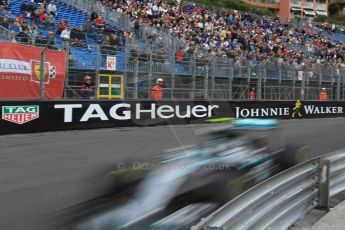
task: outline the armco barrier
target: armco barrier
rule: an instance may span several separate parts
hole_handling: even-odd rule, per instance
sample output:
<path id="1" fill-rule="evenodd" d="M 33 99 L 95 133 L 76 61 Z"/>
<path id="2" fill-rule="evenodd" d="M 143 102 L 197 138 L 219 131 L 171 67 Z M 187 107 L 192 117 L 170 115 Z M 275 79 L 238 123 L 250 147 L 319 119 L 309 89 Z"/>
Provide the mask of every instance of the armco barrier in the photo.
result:
<path id="1" fill-rule="evenodd" d="M 345 190 L 345 149 L 318 157 L 284 171 L 261 183 L 255 186 L 246 192 L 240 195 L 204 219 L 197 225 L 192 227 L 193 230 L 210 229 L 222 229 L 226 230 L 233 229 L 286 229 L 314 208 L 319 207 L 328 210 L 328 202 L 329 198 Z"/>
<path id="2" fill-rule="evenodd" d="M 96 100 L 86 100 L 72 101 L 67 100 L 63 101 L 0 101 L 1 111 L 0 134 L 23 133 L 64 130 L 103 128 L 115 127 L 144 126 L 164 124 L 182 124 L 204 122 L 209 119 L 214 118 L 267 118 L 290 119 L 317 118 L 345 117 L 345 102 L 295 101 L 182 101 L 146 101 L 116 100 L 112 101 Z"/>
<path id="3" fill-rule="evenodd" d="M 330 154 L 325 158 L 330 162 L 329 175 L 329 196 L 331 197 L 339 193 L 340 192 L 345 190 L 345 151 L 338 151 L 340 152 Z"/>

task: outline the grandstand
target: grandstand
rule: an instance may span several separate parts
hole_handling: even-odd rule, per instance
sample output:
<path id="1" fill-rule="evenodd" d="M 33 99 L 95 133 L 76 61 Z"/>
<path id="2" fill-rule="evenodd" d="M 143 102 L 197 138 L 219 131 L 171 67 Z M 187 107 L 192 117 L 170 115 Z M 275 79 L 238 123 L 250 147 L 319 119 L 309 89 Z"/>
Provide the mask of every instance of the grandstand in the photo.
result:
<path id="1" fill-rule="evenodd" d="M 321 87 L 326 87 L 333 99 L 345 98 L 343 91 L 345 67 L 345 32 L 330 25 L 317 26 L 301 21 L 291 25 L 280 24 L 277 20 L 243 12 L 215 10 L 208 9 L 204 6 L 187 3 L 170 3 L 163 1 L 154 1 L 154 5 L 147 1 L 138 1 L 131 7 L 130 1 L 119 1 L 112 5 L 103 0 L 104 5 L 99 1 L 68 1 L 60 0 L 56 2 L 57 14 L 52 25 L 48 25 L 45 20 L 41 20 L 40 15 L 26 15 L 25 22 L 19 29 L 17 23 L 4 23 L 5 15 L 1 17 L 0 39 L 40 46 L 35 40 L 41 31 L 43 39 L 47 37 L 49 32 L 61 27 L 54 39 L 54 48 L 70 51 L 67 90 L 72 93 L 66 93 L 70 97 L 78 97 L 78 93 L 73 93 L 79 88 L 83 73 L 91 74 L 95 80 L 97 73 L 109 72 L 106 68 L 106 59 L 108 55 L 116 57 L 116 72 L 125 75 L 125 94 L 127 98 L 148 97 L 153 80 L 158 77 L 165 77 L 167 86 L 166 97 L 179 98 L 200 98 L 245 99 L 250 87 L 258 88 L 259 98 L 275 100 L 304 98 L 305 99 L 316 99 Z M 20 17 L 23 0 L 13 0 L 9 9 L 15 17 Z M 62 37 L 63 31 L 68 26 L 71 30 L 67 46 Z M 85 21 L 97 14 L 100 18 L 101 24 L 96 20 L 90 21 L 92 29 L 88 30 Z M 28 27 L 29 39 L 22 40 L 19 35 L 23 27 Z M 35 8 L 40 9 L 42 3 L 34 2 Z M 46 9 L 45 18 L 50 16 Z"/>
<path id="2" fill-rule="evenodd" d="M 55 2 L 57 10 L 57 17 L 55 17 L 55 22 L 53 23 L 57 26 L 61 19 L 65 19 L 69 21 L 71 27 L 73 27 L 76 25 L 82 26 L 88 16 L 88 15 L 80 11 L 69 5 L 65 4 L 61 1 L 57 0 Z M 11 9 L 13 15 L 20 15 L 20 10 L 21 4 L 24 2 L 21 0 L 13 0 L 12 2 L 11 0 L 11 4 L 10 11 Z M 40 5 L 38 1 L 34 3 L 34 4 L 37 9 Z"/>

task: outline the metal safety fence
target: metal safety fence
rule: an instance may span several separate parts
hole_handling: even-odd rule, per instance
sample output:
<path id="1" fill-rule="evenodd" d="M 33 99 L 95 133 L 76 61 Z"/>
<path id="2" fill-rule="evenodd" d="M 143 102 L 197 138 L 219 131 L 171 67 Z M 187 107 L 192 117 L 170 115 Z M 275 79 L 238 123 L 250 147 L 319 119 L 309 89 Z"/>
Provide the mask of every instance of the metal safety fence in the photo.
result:
<path id="1" fill-rule="evenodd" d="M 9 40 L 11 36 L 10 31 L 5 28 L 1 26 L 0 27 L 0 38 L 3 40 Z"/>
<path id="2" fill-rule="evenodd" d="M 66 80 L 64 86 L 64 98 L 82 98 L 79 91 L 83 83 L 83 76 L 88 75 L 92 77 L 91 84 L 96 96 L 99 89 L 99 74 L 122 74 L 124 78 L 123 86 L 124 98 L 134 99 L 150 97 L 151 89 L 157 78 L 163 78 L 165 83 L 163 98 L 238 100 L 248 100 L 250 88 L 255 88 L 257 100 L 318 100 L 321 88 L 325 88 L 330 100 L 345 100 L 345 66 L 327 64 L 311 64 L 299 65 L 277 60 L 264 60 L 250 59 L 243 57 L 231 58 L 201 53 L 197 51 L 191 52 L 182 48 L 171 50 L 166 48 L 163 41 L 158 37 L 153 36 L 149 39 L 143 39 L 124 37 L 119 37 L 116 46 L 107 44 L 77 44 L 72 41 L 64 41 L 59 37 L 54 37 L 49 48 L 66 51 Z M 12 39 L 9 31 L 0 28 L 3 40 L 43 47 L 39 44 L 34 43 L 34 39 L 25 38 L 25 42 L 18 36 Z M 114 67 L 109 69 L 107 61 L 110 56 L 116 63 Z M 85 37 L 89 40 L 94 35 L 84 32 Z M 47 84 L 44 88 L 48 89 L 51 85 Z"/>
<path id="3" fill-rule="evenodd" d="M 183 52 L 183 58 L 178 58 L 178 51 L 170 51 L 155 43 L 147 45 L 136 38 L 127 42 L 126 49 L 119 49 L 107 50 L 102 46 L 90 48 L 71 48 L 69 64 L 69 80 L 67 87 L 78 87 L 82 82 L 82 73 L 86 72 L 91 73 L 96 83 L 98 73 L 123 73 L 125 79 L 124 84 L 125 98 L 149 98 L 151 89 L 157 78 L 163 78 L 165 83 L 163 98 L 208 99 L 241 100 L 247 100 L 250 89 L 255 88 L 257 95 L 257 100 L 318 100 L 321 88 L 326 88 L 330 100 L 344 100 L 344 84 L 345 68 L 331 65 L 292 65 L 294 64 L 251 60 L 239 60 L 213 56 L 201 56 L 196 53 Z M 116 57 L 116 70 L 108 70 L 106 61 L 109 56 Z M 78 72 L 80 76 L 74 77 L 73 72 Z"/>
<path id="4" fill-rule="evenodd" d="M 345 68 L 332 65 L 294 65 L 287 63 L 269 62 L 265 61 L 232 59 L 215 56 L 201 56 L 197 53 L 184 52 L 182 58 L 178 58 L 178 51 L 170 51 L 156 43 L 144 43 L 140 40 L 127 38 L 121 46 L 112 47 L 105 45 L 89 45 L 85 47 L 75 46 L 69 42 L 64 42 L 55 38 L 54 45 L 55 50 L 63 47 L 66 53 L 66 63 L 64 91 L 64 98 L 81 98 L 80 90 L 83 85 L 83 78 L 88 74 L 91 78 L 91 86 L 96 97 L 99 86 L 99 74 L 123 75 L 124 80 L 122 85 L 124 98 L 133 99 L 144 99 L 150 98 L 150 92 L 157 78 L 164 78 L 163 98 L 172 99 L 207 99 L 230 100 L 249 100 L 249 90 L 254 88 L 256 92 L 256 100 L 318 100 L 321 88 L 325 88 L 330 100 L 345 100 Z M 108 58 L 114 60 L 114 66 L 109 68 Z M 50 84 L 45 84 L 44 88 L 49 90 Z M 39 56 L 31 58 L 39 60 Z"/>
<path id="5" fill-rule="evenodd" d="M 308 212 L 317 207 L 328 210 L 330 198 L 345 190 L 345 148 L 338 151 L 318 157 L 284 171 L 261 183 L 255 186 L 246 192 L 240 195 L 204 219 L 191 229 L 224 229 L 287 229 L 297 221 L 305 216 Z"/>
<path id="6" fill-rule="evenodd" d="M 159 27 L 146 24 L 110 8 L 100 1 L 84 0 L 62 0 L 63 3 L 70 5 L 88 14 L 95 11 L 99 15 L 118 32 L 121 28 L 133 32 L 133 37 L 119 36 L 116 47 L 109 47 L 106 40 L 106 35 L 100 31 L 89 33 L 84 31 L 82 35 L 84 41 L 76 43 L 71 41 L 69 44 L 58 36 L 53 37 L 51 48 L 65 50 L 67 54 L 66 83 L 64 89 L 64 98 L 81 98 L 79 91 L 83 83 L 83 76 L 88 75 L 92 77 L 92 85 L 95 96 L 99 88 L 99 74 L 124 74 L 124 98 L 149 98 L 152 87 L 155 83 L 155 79 L 160 78 L 165 79 L 164 98 L 244 100 L 248 100 L 250 88 L 255 88 L 257 100 L 318 100 L 321 88 L 325 88 L 330 100 L 345 100 L 345 66 L 340 67 L 333 64 L 293 64 L 273 58 L 269 60 L 258 60 L 254 57 L 247 57 L 243 54 L 238 57 L 220 57 L 215 54 L 206 52 L 201 49 L 195 50 L 189 50 L 184 41 L 172 35 L 169 31 L 169 27 L 163 26 Z M 41 46 L 35 43 L 35 38 L 21 38 L 5 29 L 0 27 L 0 40 L 8 40 L 19 43 L 23 42 L 28 45 Z M 306 45 L 296 44 L 285 44 L 297 51 L 304 52 L 307 56 L 313 54 Z M 303 27 L 308 24 L 302 20 L 292 20 L 290 24 L 296 27 Z M 107 57 L 114 57 L 116 61 L 115 68 L 108 69 Z"/>

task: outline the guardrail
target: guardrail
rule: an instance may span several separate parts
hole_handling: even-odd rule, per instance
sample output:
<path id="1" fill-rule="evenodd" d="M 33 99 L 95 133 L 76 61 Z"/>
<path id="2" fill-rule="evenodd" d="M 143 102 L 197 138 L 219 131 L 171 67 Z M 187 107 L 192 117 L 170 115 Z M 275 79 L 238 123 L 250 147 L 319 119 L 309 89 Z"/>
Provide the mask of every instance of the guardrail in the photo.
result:
<path id="1" fill-rule="evenodd" d="M 1 26 L 0 27 L 0 40 L 9 40 L 10 38 L 10 31 L 7 29 Z"/>
<path id="2" fill-rule="evenodd" d="M 339 193 L 345 190 L 345 148 L 313 159 L 284 171 L 261 183 L 255 186 L 246 192 L 240 195 L 204 219 L 198 224 L 192 227 L 193 230 L 214 228 L 221 229 L 286 229 L 300 219 L 310 211 L 316 207 L 322 208 L 328 210 L 329 206 L 329 199 Z"/>
<path id="3" fill-rule="evenodd" d="M 329 197 L 332 197 L 341 192 L 345 190 L 345 149 L 344 151 L 333 154 L 328 155 L 326 158 L 330 163 L 329 174 Z"/>

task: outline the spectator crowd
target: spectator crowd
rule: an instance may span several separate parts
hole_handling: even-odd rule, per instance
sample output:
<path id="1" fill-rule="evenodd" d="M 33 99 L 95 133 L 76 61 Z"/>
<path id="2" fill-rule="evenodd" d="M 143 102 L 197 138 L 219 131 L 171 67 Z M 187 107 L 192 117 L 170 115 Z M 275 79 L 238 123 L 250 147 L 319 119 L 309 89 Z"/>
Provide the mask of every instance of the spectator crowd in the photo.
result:
<path id="1" fill-rule="evenodd" d="M 108 24 L 101 13 L 92 12 L 90 16 L 83 24 L 71 28 L 68 20 L 62 19 L 57 25 L 63 48 L 69 43 L 76 47 L 88 47 L 86 36 L 101 44 L 101 53 L 114 54 L 117 49 L 125 46 L 125 38 L 138 37 L 142 25 L 145 24 L 166 31 L 172 36 L 185 41 L 185 46 L 179 48 L 175 53 L 176 62 L 183 62 L 194 54 L 200 59 L 212 56 L 218 57 L 218 60 L 232 60 L 235 66 L 250 66 L 254 68 L 259 63 L 273 63 L 296 66 L 296 68 L 307 66 L 311 69 L 321 68 L 325 65 L 331 66 L 337 70 L 345 66 L 345 47 L 343 43 L 332 40 L 329 34 L 336 33 L 345 33 L 326 23 L 318 27 L 309 23 L 304 23 L 303 26 L 293 27 L 287 24 L 281 24 L 277 18 L 271 18 L 234 10 L 226 10 L 210 9 L 190 3 L 183 5 L 180 1 L 158 0 L 101 0 L 97 4 L 108 7 L 113 11 L 124 15 L 133 19 L 132 29 L 126 30 L 122 28 L 118 29 Z M 14 16 L 9 9 L 10 4 L 9 0 L 0 0 L 0 25 L 12 31 L 11 38 L 12 42 L 30 43 L 39 46 L 44 46 L 55 28 L 54 23 L 58 10 L 53 0 L 48 3 L 46 0 L 32 0 L 28 2 L 24 0 L 20 8 L 20 15 Z M 39 28 L 50 31 L 45 38 Z M 55 48 L 54 38 L 49 48 Z M 162 51 L 161 55 L 163 58 L 166 51 Z"/>
<path id="2" fill-rule="evenodd" d="M 26 44 L 32 44 L 38 46 L 45 46 L 55 30 L 56 28 L 56 33 L 61 39 L 63 49 L 65 49 L 67 44 L 69 44 L 74 47 L 88 47 L 86 36 L 90 38 L 92 41 L 102 45 L 101 48 L 102 53 L 114 54 L 117 49 L 125 47 L 125 37 L 133 38 L 133 34 L 130 30 L 126 31 L 123 28 L 117 29 L 109 24 L 96 13 L 92 13 L 89 18 L 86 19 L 83 25 L 76 25 L 71 28 L 69 20 L 63 19 L 54 25 L 58 11 L 57 7 L 53 0 L 51 0 L 48 4 L 46 0 L 30 0 L 29 4 L 26 0 L 23 1 L 20 7 L 20 14 L 16 16 L 11 13 L 9 0 L 0 0 L 0 25 L 11 32 L 11 41 Z M 49 48 L 56 49 L 54 37 L 52 38 L 50 43 Z M 42 33 L 42 31 L 49 31 L 46 33 Z"/>
<path id="3" fill-rule="evenodd" d="M 278 18 L 275 19 L 244 12 L 239 12 L 235 10 L 215 10 L 189 3 L 184 5 L 180 1 L 158 0 L 144 0 L 140 1 L 130 0 L 102 0 L 98 3 L 108 7 L 113 11 L 126 15 L 134 20 L 133 27 L 134 32 L 137 36 L 141 25 L 144 24 L 163 29 L 173 36 L 185 41 L 187 47 L 180 47 L 176 53 L 176 61 L 186 60 L 191 54 L 195 53 L 201 58 L 205 55 L 209 55 L 232 59 L 236 65 L 255 65 L 259 62 L 274 63 L 289 65 L 300 67 L 320 68 L 325 65 L 330 65 L 338 70 L 345 65 L 345 47 L 343 43 L 332 40 L 329 34 L 336 33 L 344 33 L 326 22 L 321 26 L 316 26 L 309 23 L 301 23 L 299 27 L 292 27 L 287 24 L 280 24 Z"/>
<path id="4" fill-rule="evenodd" d="M 53 35 L 55 16 L 56 18 L 57 8 L 53 0 L 48 4 L 45 0 L 36 2 L 32 0 L 29 3 L 25 0 L 23 2 L 20 6 L 20 11 L 19 15 L 13 15 L 10 9 L 10 4 L 1 4 L 1 0 L 0 1 L 0 25 L 11 32 L 11 42 L 17 42 L 27 44 L 34 44 L 38 46 L 45 46 L 50 38 L 51 38 L 51 42 L 49 48 L 55 49 L 55 40 L 50 37 Z M 39 28 L 44 28 L 44 30 L 50 30 L 44 38 L 42 32 Z"/>

